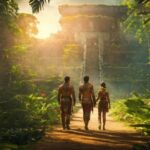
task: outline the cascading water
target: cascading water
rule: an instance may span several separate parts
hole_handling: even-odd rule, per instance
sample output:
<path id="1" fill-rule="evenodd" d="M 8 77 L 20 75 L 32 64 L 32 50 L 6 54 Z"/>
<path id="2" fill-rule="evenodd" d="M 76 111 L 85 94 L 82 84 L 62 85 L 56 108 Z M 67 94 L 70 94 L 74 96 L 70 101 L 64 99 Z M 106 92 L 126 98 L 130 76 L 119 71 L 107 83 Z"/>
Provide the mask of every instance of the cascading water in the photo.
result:
<path id="1" fill-rule="evenodd" d="M 99 85 L 100 79 L 101 76 L 102 78 L 102 65 L 103 61 L 102 56 L 100 52 L 102 52 L 102 50 L 98 47 L 100 46 L 99 41 L 97 35 L 95 38 L 95 36 L 93 37 L 92 35 L 88 35 L 84 43 L 83 61 L 83 75 L 82 73 L 83 77 L 85 75 L 89 75 L 90 77 L 90 81 L 95 85 Z"/>
<path id="2" fill-rule="evenodd" d="M 102 82 L 103 80 L 103 66 L 102 68 L 103 64 L 103 43 L 102 38 L 99 38 L 99 82 Z"/>

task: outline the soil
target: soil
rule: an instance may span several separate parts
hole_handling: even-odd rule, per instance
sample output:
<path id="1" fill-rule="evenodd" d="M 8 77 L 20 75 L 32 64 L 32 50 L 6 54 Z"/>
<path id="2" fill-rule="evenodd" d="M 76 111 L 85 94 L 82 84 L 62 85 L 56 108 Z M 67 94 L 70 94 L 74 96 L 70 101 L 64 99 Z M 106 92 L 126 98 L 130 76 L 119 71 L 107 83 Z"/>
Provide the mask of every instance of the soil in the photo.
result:
<path id="1" fill-rule="evenodd" d="M 136 132 L 134 128 L 128 126 L 121 122 L 119 122 L 113 119 L 110 115 L 110 114 L 107 115 L 107 119 L 106 130 L 99 130 L 98 127 L 98 118 L 97 109 L 96 107 L 91 115 L 91 119 L 89 125 L 89 131 L 85 131 L 82 117 L 83 113 L 82 114 L 82 109 L 78 109 L 80 110 L 72 116 L 72 120 L 70 125 L 71 129 L 72 130 L 62 130 L 62 129 L 61 125 L 54 127 L 53 130 L 48 132 L 44 138 L 34 145 L 34 150 L 132 150 L 134 144 L 142 144 L 148 141 L 149 137 L 147 137 L 143 136 Z"/>

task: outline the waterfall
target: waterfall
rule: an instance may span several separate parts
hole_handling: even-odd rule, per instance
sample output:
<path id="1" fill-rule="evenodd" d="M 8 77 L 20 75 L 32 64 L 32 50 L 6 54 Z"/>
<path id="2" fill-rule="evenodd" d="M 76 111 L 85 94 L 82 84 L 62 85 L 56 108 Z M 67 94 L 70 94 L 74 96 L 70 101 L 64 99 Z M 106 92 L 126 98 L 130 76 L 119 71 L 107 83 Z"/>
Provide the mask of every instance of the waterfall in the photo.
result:
<path id="1" fill-rule="evenodd" d="M 101 83 L 103 80 L 103 66 L 102 68 L 103 64 L 103 49 L 104 51 L 103 46 L 103 37 L 101 36 L 99 36 L 99 82 Z"/>

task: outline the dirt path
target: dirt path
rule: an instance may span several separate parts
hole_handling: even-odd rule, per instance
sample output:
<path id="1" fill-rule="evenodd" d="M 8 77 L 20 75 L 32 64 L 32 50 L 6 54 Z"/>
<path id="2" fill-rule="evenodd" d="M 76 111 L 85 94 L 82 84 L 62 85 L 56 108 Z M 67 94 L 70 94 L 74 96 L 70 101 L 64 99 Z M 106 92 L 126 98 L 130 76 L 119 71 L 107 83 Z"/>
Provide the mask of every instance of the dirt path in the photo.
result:
<path id="1" fill-rule="evenodd" d="M 81 109 L 73 116 L 71 124 L 71 130 L 67 131 L 63 131 L 61 127 L 60 126 L 55 128 L 54 129 L 54 130 L 48 133 L 44 139 L 38 142 L 34 148 L 34 150 L 130 150 L 132 149 L 132 145 L 136 143 L 143 143 L 143 142 L 148 140 L 148 138 L 140 136 L 141 135 L 137 134 L 133 128 L 126 127 L 123 123 L 118 122 L 114 121 L 108 114 L 107 121 L 106 131 L 100 130 L 98 130 L 97 109 L 98 108 L 95 108 L 93 114 L 92 114 L 89 126 L 90 131 L 85 131 L 82 119 L 82 111 Z"/>

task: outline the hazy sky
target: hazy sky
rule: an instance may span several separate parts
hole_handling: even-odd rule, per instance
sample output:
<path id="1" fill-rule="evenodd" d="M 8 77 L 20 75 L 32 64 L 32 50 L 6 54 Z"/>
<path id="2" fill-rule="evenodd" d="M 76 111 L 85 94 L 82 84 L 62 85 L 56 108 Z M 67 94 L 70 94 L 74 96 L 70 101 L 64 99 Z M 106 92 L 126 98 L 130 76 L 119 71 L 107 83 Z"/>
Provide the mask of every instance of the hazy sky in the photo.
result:
<path id="1" fill-rule="evenodd" d="M 111 5 L 115 5 L 119 4 L 121 0 L 51 0 L 51 2 L 50 3 L 45 5 L 44 9 L 37 14 L 34 15 L 38 18 L 39 23 L 38 26 L 39 31 L 38 38 L 44 38 L 48 37 L 51 33 L 55 33 L 61 29 L 59 22 L 60 15 L 58 11 L 58 5 L 63 4 L 102 4 Z M 32 13 L 31 8 L 29 5 L 27 0 L 22 0 L 19 4 L 20 12 Z"/>

